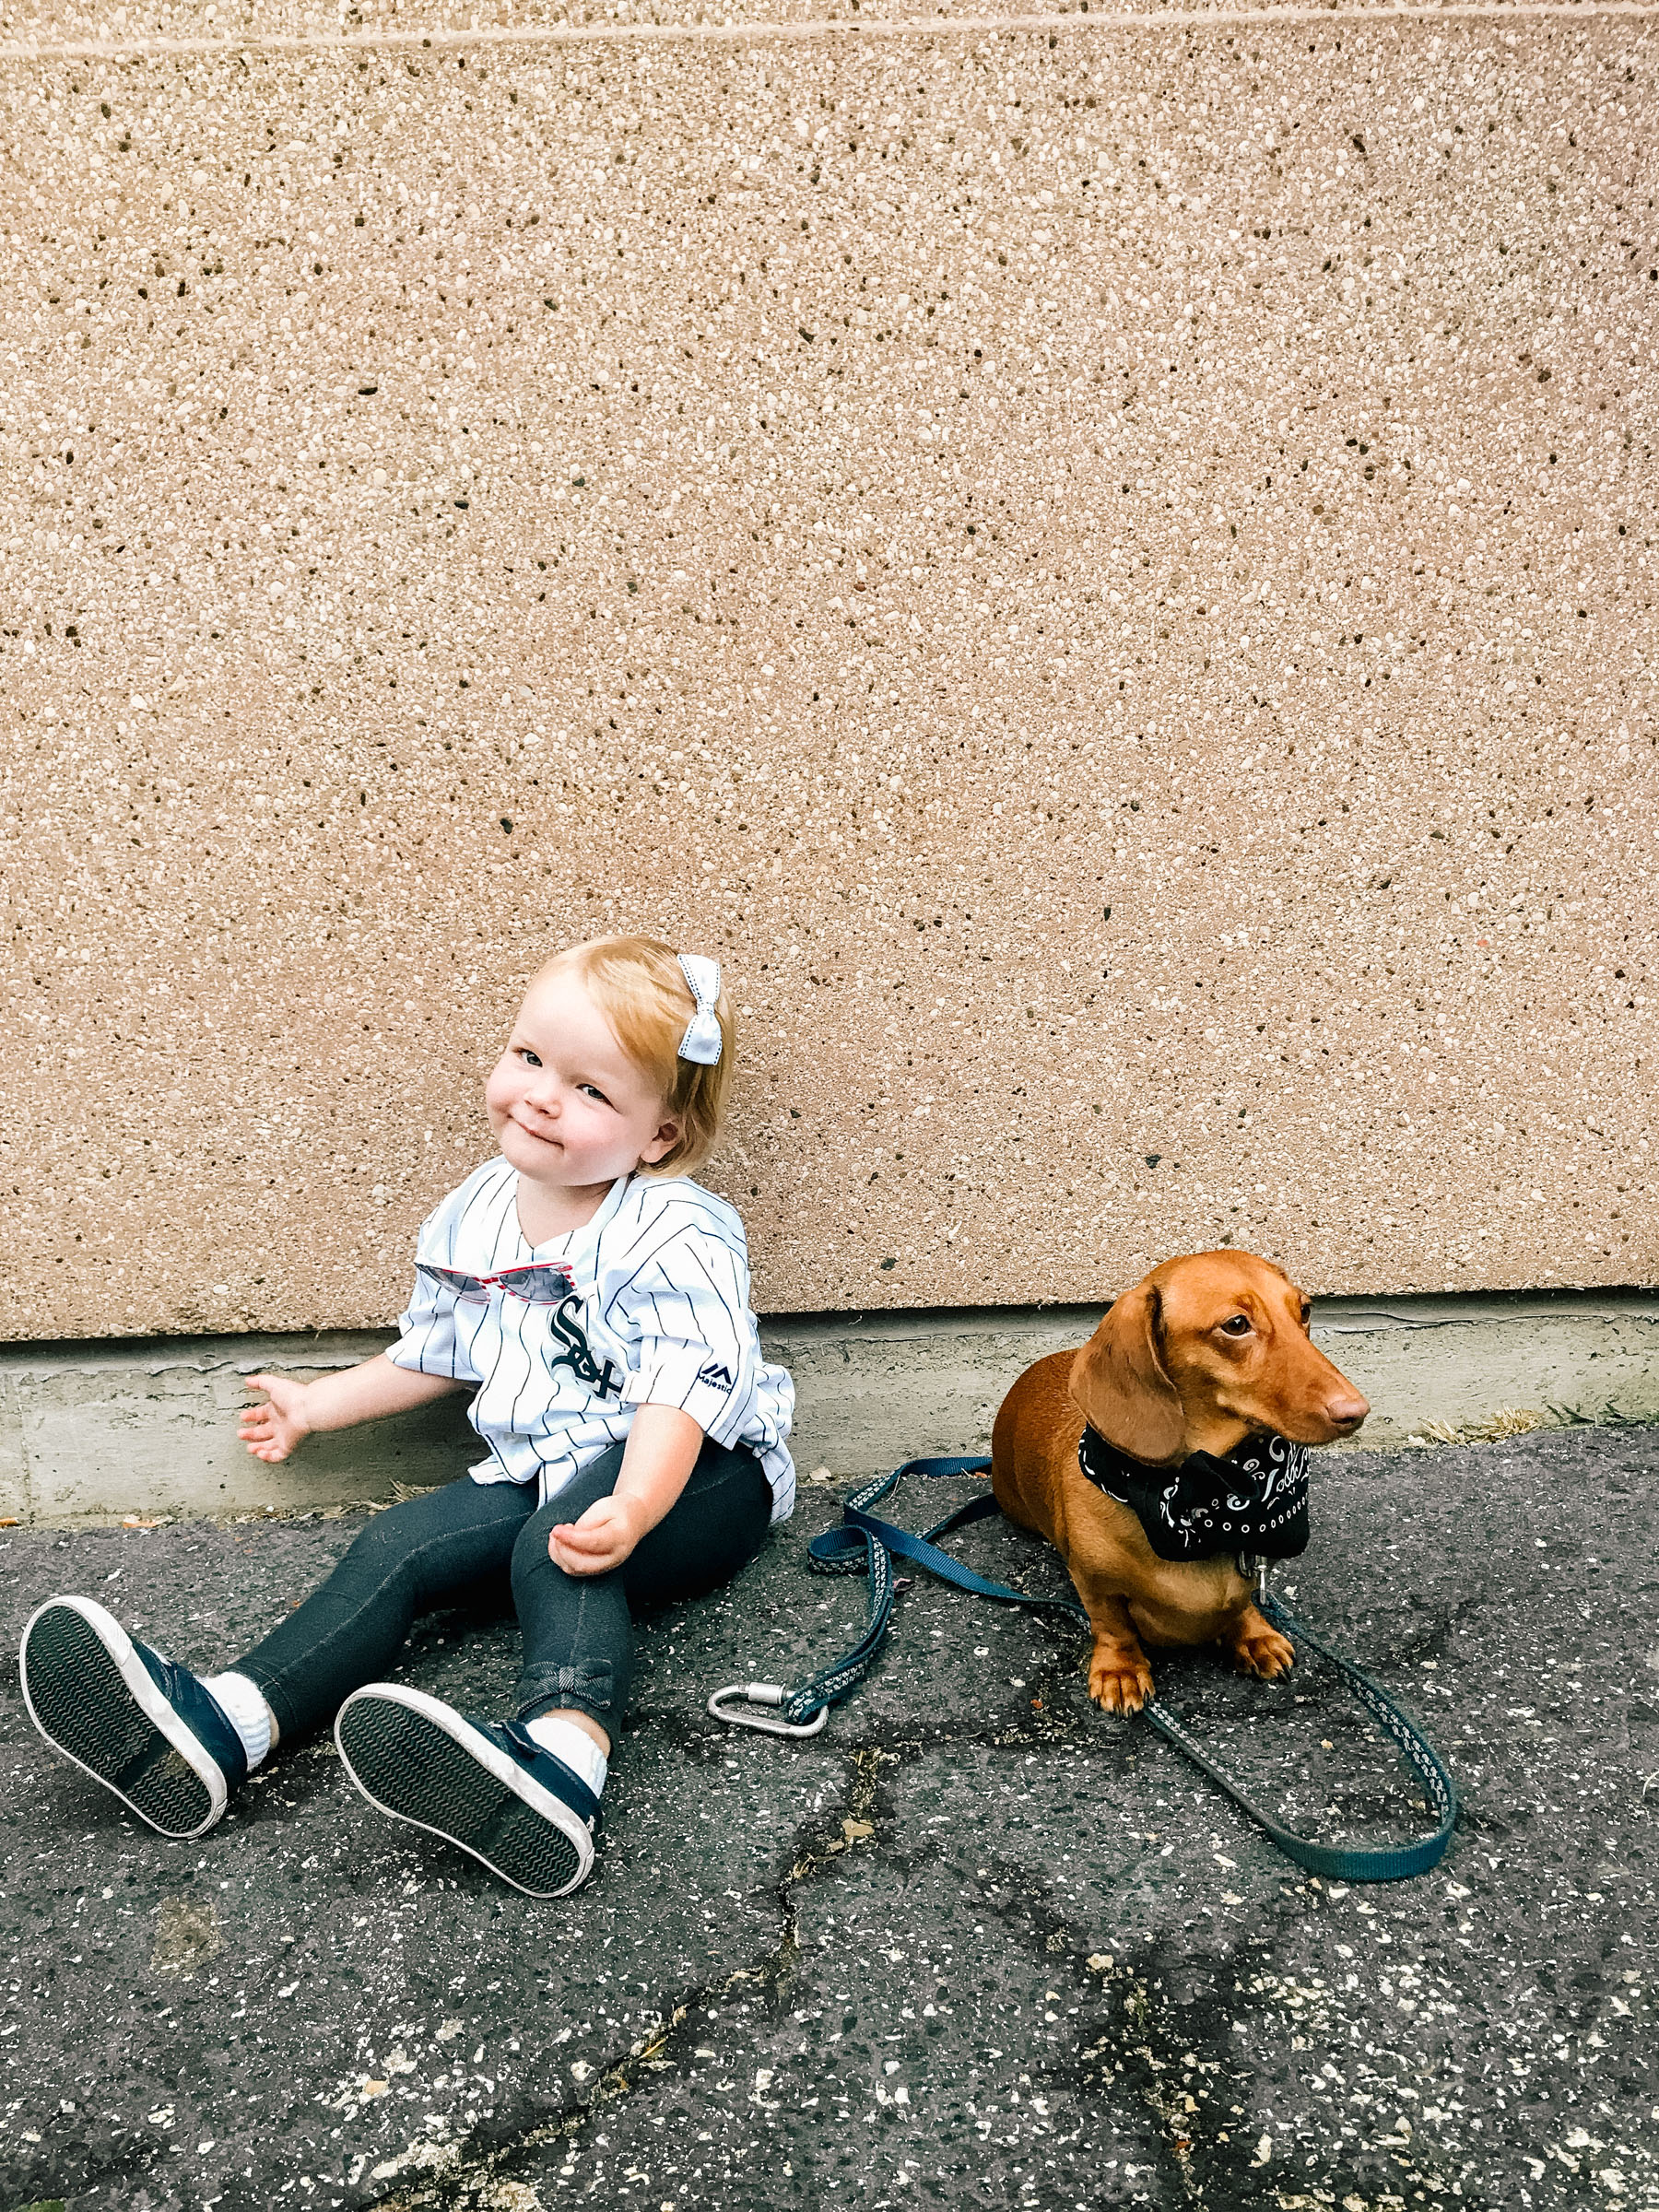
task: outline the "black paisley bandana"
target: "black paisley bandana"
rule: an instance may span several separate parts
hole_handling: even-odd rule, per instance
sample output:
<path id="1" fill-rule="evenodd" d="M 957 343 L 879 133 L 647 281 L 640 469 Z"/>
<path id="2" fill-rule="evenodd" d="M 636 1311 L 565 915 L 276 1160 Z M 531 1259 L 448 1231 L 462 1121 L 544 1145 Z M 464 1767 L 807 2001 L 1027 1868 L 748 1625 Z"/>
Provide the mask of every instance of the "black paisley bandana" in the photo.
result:
<path id="1" fill-rule="evenodd" d="M 1270 1433 L 1249 1438 L 1226 1458 L 1194 1452 L 1177 1466 L 1159 1468 L 1132 1459 L 1087 1425 L 1077 1449 L 1083 1474 L 1110 1497 L 1133 1508 L 1156 1555 L 1167 1560 L 1200 1559 L 1226 1553 L 1285 1559 L 1300 1555 L 1309 1544 L 1307 1447 Z"/>

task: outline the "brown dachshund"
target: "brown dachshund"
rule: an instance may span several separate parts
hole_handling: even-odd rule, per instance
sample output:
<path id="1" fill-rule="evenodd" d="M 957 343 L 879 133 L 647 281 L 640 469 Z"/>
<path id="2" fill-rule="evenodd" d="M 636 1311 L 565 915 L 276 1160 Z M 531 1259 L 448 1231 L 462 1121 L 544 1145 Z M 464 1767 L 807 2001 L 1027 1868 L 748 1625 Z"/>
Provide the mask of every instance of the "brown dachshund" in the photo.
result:
<path id="1" fill-rule="evenodd" d="M 1152 1677 L 1143 1646 L 1218 1643 L 1246 1671 L 1269 1680 L 1291 1666 L 1294 1647 L 1256 1611 L 1250 1583 L 1231 1555 L 1171 1561 L 1154 1552 L 1135 1512 L 1091 1483 L 1079 1467 L 1078 1444 L 1086 1422 L 1120 1451 L 1152 1468 L 1175 1466 L 1195 1451 L 1223 1456 L 1264 1430 L 1304 1444 L 1325 1443 L 1356 1431 L 1369 1415 L 1368 1403 L 1309 1339 L 1310 1301 L 1277 1265 L 1244 1252 L 1218 1251 L 1169 1260 L 1117 1300 L 1084 1348 L 1041 1359 L 1018 1380 L 999 1408 L 993 1433 L 993 1487 L 1002 1512 L 1058 1547 L 1094 1629 L 1088 1691 L 1107 1711 L 1136 1712 L 1153 1693 Z"/>

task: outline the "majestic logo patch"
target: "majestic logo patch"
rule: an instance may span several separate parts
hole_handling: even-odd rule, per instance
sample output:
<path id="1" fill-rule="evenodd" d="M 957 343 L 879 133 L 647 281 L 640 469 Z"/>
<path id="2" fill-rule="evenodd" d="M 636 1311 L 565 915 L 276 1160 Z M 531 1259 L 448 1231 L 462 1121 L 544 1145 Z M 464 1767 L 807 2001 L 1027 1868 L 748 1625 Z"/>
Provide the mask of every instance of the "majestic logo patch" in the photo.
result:
<path id="1" fill-rule="evenodd" d="M 725 1366 L 716 1361 L 711 1361 L 700 1370 L 698 1378 L 699 1382 L 716 1388 L 729 1390 L 733 1383 L 733 1377 Z"/>

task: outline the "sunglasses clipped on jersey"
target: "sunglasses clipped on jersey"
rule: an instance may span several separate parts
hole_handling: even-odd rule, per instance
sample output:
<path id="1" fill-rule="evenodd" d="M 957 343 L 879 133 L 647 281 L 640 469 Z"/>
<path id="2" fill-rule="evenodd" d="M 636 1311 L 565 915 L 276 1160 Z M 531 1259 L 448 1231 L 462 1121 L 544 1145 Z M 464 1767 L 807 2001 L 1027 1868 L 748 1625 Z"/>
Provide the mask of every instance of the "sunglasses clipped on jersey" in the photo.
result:
<path id="1" fill-rule="evenodd" d="M 573 1278 L 567 1266 L 555 1263 L 532 1263 L 483 1276 L 418 1261 L 418 1272 L 465 1300 L 488 1303 L 492 1292 L 498 1288 L 532 1305 L 558 1305 L 576 1292 Z"/>

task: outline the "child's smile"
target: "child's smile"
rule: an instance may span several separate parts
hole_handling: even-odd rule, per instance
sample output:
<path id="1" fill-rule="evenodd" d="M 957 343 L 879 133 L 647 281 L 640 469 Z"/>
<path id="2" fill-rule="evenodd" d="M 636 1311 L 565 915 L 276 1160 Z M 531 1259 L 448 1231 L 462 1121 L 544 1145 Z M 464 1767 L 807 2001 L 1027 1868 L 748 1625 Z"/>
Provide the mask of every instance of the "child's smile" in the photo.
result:
<path id="1" fill-rule="evenodd" d="M 579 976 L 557 970 L 533 985 L 485 1091 L 488 1118 L 502 1152 L 545 1202 L 576 1206 L 583 1219 L 615 1180 L 663 1157 L 679 1134 L 648 1079 L 626 1054 Z M 544 1219 L 533 1197 L 529 1210 L 538 1218 L 525 1229 L 535 1241 L 575 1224 Z"/>

